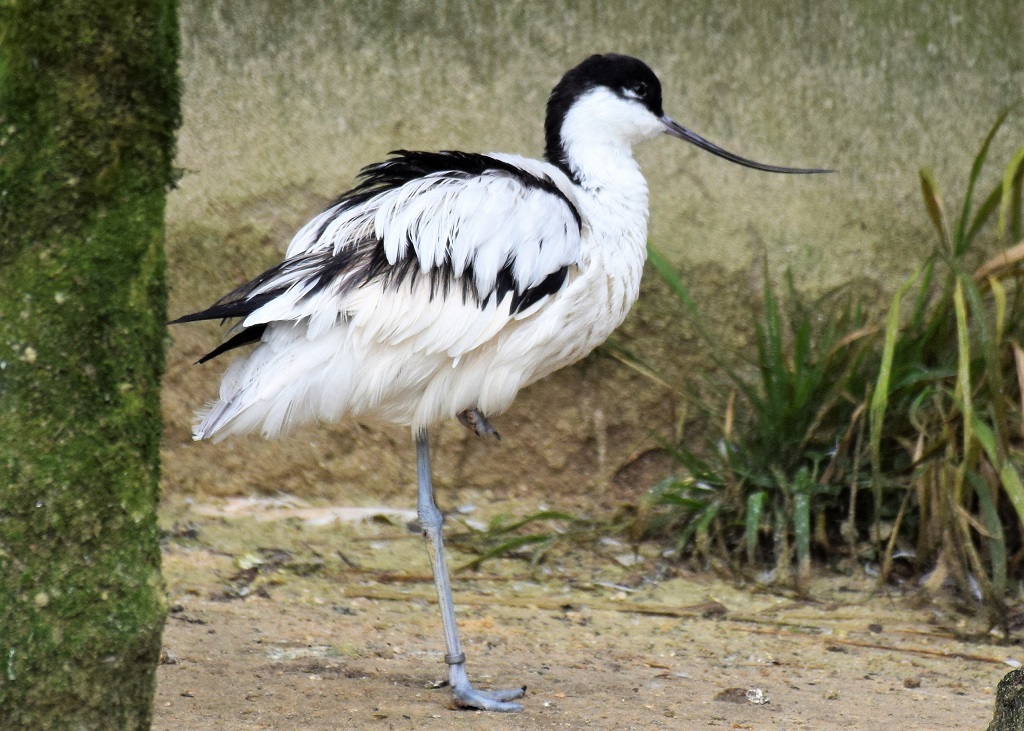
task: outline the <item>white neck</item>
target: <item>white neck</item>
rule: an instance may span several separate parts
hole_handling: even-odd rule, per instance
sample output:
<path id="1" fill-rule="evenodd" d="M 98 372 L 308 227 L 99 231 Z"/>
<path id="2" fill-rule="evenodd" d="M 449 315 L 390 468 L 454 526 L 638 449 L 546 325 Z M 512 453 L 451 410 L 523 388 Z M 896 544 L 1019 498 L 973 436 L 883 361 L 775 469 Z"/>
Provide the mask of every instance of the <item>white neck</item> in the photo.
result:
<path id="1" fill-rule="evenodd" d="M 623 99 L 605 87 L 598 87 L 581 96 L 570 108 L 561 125 L 560 139 L 565 161 L 575 177 L 587 191 L 614 187 L 618 194 L 630 194 L 631 188 L 642 187 L 646 197 L 646 186 L 638 165 L 631 154 L 634 143 L 656 136 L 665 129 L 652 113 L 634 101 Z"/>
<path id="2" fill-rule="evenodd" d="M 631 151 L 635 142 L 655 136 L 663 131 L 663 125 L 648 111 L 615 95 L 608 89 L 598 88 L 581 97 L 568 112 L 561 127 L 561 143 L 564 159 L 579 186 L 575 192 L 588 232 L 584 240 L 584 255 L 606 273 L 610 309 L 616 314 L 611 319 L 617 325 L 638 294 L 640 277 L 645 259 L 648 216 L 648 185 Z"/>
<path id="3" fill-rule="evenodd" d="M 582 189 L 577 195 L 586 200 L 586 215 L 599 239 L 616 239 L 621 232 L 630 231 L 646 239 L 648 200 L 647 183 L 632 153 L 633 143 L 660 132 L 656 125 L 646 124 L 645 115 L 656 121 L 649 112 L 620 98 L 604 87 L 589 92 L 576 101 L 566 115 L 561 127 L 561 143 L 567 165 Z"/>

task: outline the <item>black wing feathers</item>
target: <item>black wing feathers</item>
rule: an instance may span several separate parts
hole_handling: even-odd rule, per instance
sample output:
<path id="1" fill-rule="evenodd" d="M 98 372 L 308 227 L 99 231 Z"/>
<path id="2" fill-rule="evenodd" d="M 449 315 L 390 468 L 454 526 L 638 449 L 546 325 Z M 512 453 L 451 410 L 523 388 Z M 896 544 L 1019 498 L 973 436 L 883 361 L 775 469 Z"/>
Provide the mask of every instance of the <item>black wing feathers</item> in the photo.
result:
<path id="1" fill-rule="evenodd" d="M 472 262 L 459 277 L 455 275 L 452 263 L 447 260 L 424 275 L 413 252 L 412 242 L 408 242 L 404 255 L 395 264 L 388 261 L 382 241 L 371 238 L 339 249 L 286 260 L 222 297 L 209 308 L 173 320 L 171 324 L 217 319 L 244 318 L 288 290 L 295 278 L 284 278 L 289 284 L 255 295 L 251 294 L 264 284 L 285 273 L 307 270 L 312 286 L 306 296 L 318 293 L 345 275 L 345 291 L 379 281 L 387 288 L 394 288 L 423 276 L 429 277 L 430 297 L 447 297 L 455 290 L 466 303 L 471 300 L 484 307 L 493 295 L 499 301 L 512 292 L 511 313 L 518 313 L 559 290 L 566 283 L 569 268 L 564 266 L 549 274 L 535 286 L 517 289 L 511 259 L 499 270 L 493 292 L 481 298 L 475 289 Z M 574 204 L 551 179 L 533 174 L 510 163 L 487 155 L 456 151 L 426 152 L 400 150 L 391 152 L 389 159 L 363 168 L 356 186 L 338 198 L 326 211 L 333 211 L 333 215 L 325 216 L 312 240 L 319 240 L 338 216 L 368 202 L 377 195 L 430 175 L 470 178 L 496 172 L 510 176 L 525 187 L 542 190 L 563 200 L 581 231 L 583 219 Z M 197 362 L 203 363 L 231 349 L 259 341 L 268 325 L 262 324 L 243 329 Z"/>
<path id="2" fill-rule="evenodd" d="M 430 152 L 398 150 L 391 152 L 388 160 L 366 166 L 360 173 L 361 182 L 353 189 L 339 198 L 335 205 L 358 199 L 353 205 L 361 203 L 382 191 L 399 187 L 411 181 L 434 174 L 452 174 L 475 178 L 490 172 L 499 172 L 509 175 L 526 187 L 540 189 L 561 199 L 572 213 L 578 227 L 582 227 L 582 218 L 574 204 L 553 181 L 545 177 L 539 177 L 508 162 L 483 154 L 454 151 Z"/>
<path id="3" fill-rule="evenodd" d="M 229 350 L 259 341 L 267 327 L 266 322 L 249 328 L 245 328 L 223 343 L 199 359 L 195 364 L 202 364 Z"/>

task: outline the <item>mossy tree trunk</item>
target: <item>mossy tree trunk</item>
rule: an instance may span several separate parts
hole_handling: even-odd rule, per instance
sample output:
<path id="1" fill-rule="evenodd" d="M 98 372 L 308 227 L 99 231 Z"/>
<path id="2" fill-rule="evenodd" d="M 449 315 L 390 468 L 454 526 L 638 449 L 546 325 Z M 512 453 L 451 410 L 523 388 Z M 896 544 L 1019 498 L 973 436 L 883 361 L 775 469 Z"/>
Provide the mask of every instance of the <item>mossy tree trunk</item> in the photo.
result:
<path id="1" fill-rule="evenodd" d="M 172 180 L 174 136 L 179 117 L 177 17 L 175 0 L 8 0 L 0 4 L 0 729 L 148 729 L 165 611 L 156 520 L 160 430 L 159 389 L 165 334 L 163 218 L 166 191 Z"/>

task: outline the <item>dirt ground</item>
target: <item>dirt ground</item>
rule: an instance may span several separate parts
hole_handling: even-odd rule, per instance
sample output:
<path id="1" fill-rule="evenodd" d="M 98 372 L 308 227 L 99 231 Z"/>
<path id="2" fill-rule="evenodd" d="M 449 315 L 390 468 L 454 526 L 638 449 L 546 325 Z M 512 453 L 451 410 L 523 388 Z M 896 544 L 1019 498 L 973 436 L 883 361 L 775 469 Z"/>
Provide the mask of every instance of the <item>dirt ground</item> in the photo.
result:
<path id="1" fill-rule="evenodd" d="M 443 643 L 422 539 L 408 528 L 411 511 L 342 508 L 290 499 L 193 501 L 171 498 L 164 504 L 163 521 L 168 531 L 164 559 L 171 604 L 156 702 L 155 730 L 526 728 L 664 729 L 691 728 L 764 729 L 984 729 L 992 713 L 995 684 L 1024 653 L 1019 645 L 1003 643 L 949 605 L 916 602 L 896 590 L 872 594 L 870 578 L 825 577 L 812 585 L 809 600 L 686 574 L 662 560 L 655 545 L 634 549 L 611 539 L 592 545 L 558 545 L 538 568 L 515 558 L 487 561 L 479 570 L 456 572 L 454 586 L 470 675 L 483 687 L 528 686 L 522 713 L 507 715 L 452 710 L 444 686 Z M 451 534 L 471 533 L 484 519 L 470 505 L 448 518 Z M 457 567 L 471 556 L 453 550 L 449 564 Z"/>

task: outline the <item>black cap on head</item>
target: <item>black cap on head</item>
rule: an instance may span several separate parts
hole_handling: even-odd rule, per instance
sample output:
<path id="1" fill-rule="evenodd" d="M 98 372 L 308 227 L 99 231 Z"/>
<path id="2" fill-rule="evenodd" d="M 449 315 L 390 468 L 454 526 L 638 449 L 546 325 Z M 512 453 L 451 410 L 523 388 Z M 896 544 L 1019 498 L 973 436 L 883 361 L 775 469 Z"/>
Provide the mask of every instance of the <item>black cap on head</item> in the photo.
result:
<path id="1" fill-rule="evenodd" d="M 560 131 L 566 115 L 572 105 L 580 96 L 597 87 L 604 87 L 619 95 L 640 101 L 658 117 L 663 116 L 661 84 L 654 72 L 642 61 L 631 56 L 610 53 L 592 55 L 566 73 L 554 88 L 548 100 L 545 124 L 545 153 L 548 160 L 556 164 L 560 164 L 561 150 Z"/>

